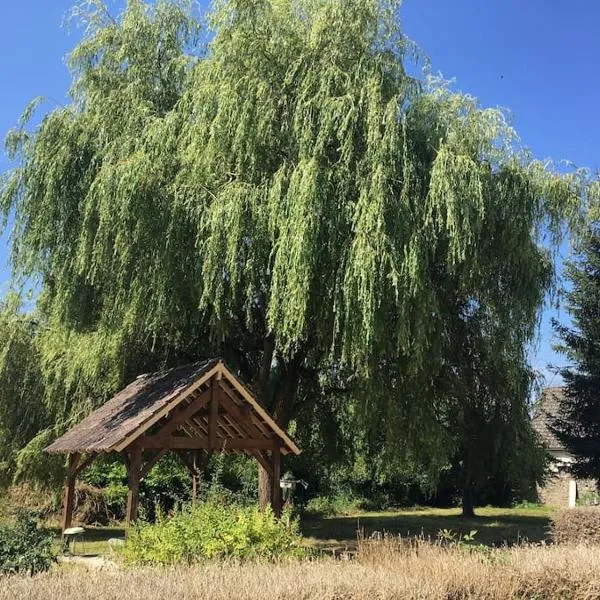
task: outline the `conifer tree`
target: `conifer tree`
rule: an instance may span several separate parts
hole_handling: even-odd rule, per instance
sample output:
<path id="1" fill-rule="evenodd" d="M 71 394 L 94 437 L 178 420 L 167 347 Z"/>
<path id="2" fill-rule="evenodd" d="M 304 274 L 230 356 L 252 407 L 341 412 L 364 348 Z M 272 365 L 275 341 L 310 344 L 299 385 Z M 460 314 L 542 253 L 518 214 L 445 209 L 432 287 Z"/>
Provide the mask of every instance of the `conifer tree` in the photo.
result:
<path id="1" fill-rule="evenodd" d="M 567 366 L 560 370 L 566 386 L 560 405 L 560 414 L 553 425 L 558 438 L 575 457 L 575 461 L 571 468 L 574 475 L 583 478 L 600 479 L 600 228 L 597 222 L 590 227 L 589 236 L 581 243 L 577 258 L 566 265 L 565 274 L 572 287 L 566 292 L 567 307 L 572 323 L 569 327 L 555 323 L 555 328 L 562 341 L 558 348 L 568 360 Z"/>

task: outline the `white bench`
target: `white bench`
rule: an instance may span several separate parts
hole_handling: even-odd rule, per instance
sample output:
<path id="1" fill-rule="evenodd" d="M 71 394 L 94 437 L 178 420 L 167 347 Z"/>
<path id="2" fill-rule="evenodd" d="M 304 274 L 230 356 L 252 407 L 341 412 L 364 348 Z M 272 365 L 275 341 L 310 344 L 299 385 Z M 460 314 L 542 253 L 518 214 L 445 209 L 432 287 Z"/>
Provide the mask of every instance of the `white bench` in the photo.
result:
<path id="1" fill-rule="evenodd" d="M 74 554 L 76 542 L 78 539 L 84 551 L 83 540 L 83 536 L 85 533 L 85 529 L 82 527 L 71 527 L 63 530 L 63 538 L 68 547 L 70 544 L 70 553 Z"/>

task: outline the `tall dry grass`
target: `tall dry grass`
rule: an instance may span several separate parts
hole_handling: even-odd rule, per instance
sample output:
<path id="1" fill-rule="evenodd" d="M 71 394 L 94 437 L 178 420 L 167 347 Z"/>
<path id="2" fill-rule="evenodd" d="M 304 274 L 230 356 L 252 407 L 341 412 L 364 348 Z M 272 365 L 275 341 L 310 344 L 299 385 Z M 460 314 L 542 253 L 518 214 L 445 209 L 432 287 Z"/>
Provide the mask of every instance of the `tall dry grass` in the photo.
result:
<path id="1" fill-rule="evenodd" d="M 214 564 L 166 569 L 124 570 L 98 570 L 87 573 L 78 568 L 61 569 L 33 578 L 14 577 L 0 580 L 0 600 L 63 600 L 69 598 L 81 600 L 238 600 L 357 600 L 428 599 L 464 600 L 472 598 L 494 600 L 515 599 L 544 599 L 579 600 L 600 598 L 600 548 L 589 546 L 542 546 L 474 552 L 422 543 L 407 545 L 387 540 L 377 543 L 362 543 L 355 561 L 322 560 L 274 564 L 218 565 Z"/>

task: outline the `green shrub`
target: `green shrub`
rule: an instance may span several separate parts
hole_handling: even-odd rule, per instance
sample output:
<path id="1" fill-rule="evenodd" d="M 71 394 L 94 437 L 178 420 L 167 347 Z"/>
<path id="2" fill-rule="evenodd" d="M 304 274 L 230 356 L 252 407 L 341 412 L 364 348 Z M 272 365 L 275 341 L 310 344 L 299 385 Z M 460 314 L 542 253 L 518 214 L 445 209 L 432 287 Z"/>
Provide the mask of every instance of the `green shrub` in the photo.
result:
<path id="1" fill-rule="evenodd" d="M 577 508 L 566 509 L 553 514 L 552 519 L 551 531 L 553 540 L 558 543 L 600 543 L 600 508 L 594 507 L 583 507 Z"/>
<path id="2" fill-rule="evenodd" d="M 206 501 L 166 519 L 159 515 L 156 524 L 139 523 L 130 530 L 123 554 L 126 563 L 132 565 L 168 565 L 214 559 L 271 560 L 287 557 L 302 558 L 307 552 L 302 546 L 297 523 L 286 519 L 278 520 L 270 510 L 262 512 L 255 506 L 248 507 L 237 504 L 223 504 L 213 501 Z"/>
<path id="3" fill-rule="evenodd" d="M 55 559 L 55 555 L 53 551 L 53 534 L 38 528 L 36 520 L 31 512 L 21 511 L 13 524 L 0 527 L 0 574 L 25 573 L 33 574 L 48 570 Z"/>
<path id="4" fill-rule="evenodd" d="M 598 491 L 589 491 L 581 493 L 577 499 L 577 506 L 597 506 L 599 501 Z"/>
<path id="5" fill-rule="evenodd" d="M 353 498 L 346 495 L 336 495 L 334 496 L 318 496 L 308 501 L 305 508 L 305 512 L 312 515 L 319 516 L 348 515 L 355 513 L 361 509 L 365 501 Z"/>

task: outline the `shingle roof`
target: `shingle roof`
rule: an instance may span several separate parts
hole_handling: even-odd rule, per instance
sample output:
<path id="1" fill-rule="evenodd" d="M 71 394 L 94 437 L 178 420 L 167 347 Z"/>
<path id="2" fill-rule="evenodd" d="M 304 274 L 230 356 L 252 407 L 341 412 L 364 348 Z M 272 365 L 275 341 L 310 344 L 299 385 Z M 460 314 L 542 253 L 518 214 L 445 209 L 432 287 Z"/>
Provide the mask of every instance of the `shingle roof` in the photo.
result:
<path id="1" fill-rule="evenodd" d="M 217 363 L 215 359 L 188 365 L 182 367 L 139 376 L 111 399 L 46 448 L 45 451 L 52 453 L 83 451 L 108 451 L 129 433 L 162 409 L 188 386 Z"/>
<path id="2" fill-rule="evenodd" d="M 564 395 L 564 388 L 560 387 L 549 387 L 544 389 L 541 397 L 535 409 L 532 419 L 532 423 L 534 430 L 538 433 L 549 450 L 560 451 L 566 450 L 565 448 L 552 432 L 550 426 L 555 418 L 559 416 L 560 407 L 560 403 Z"/>
<path id="3" fill-rule="evenodd" d="M 217 375 L 228 382 L 226 389 L 219 387 L 218 394 L 227 394 L 232 412 L 254 422 L 251 426 L 256 436 L 263 440 L 271 440 L 274 436 L 282 440 L 282 453 L 300 453 L 299 449 L 286 433 L 260 405 L 250 390 L 217 358 L 155 373 L 141 375 L 103 405 L 46 448 L 45 452 L 54 453 L 120 451 L 156 423 L 163 422 L 176 407 L 189 406 L 200 391 L 198 385 L 205 380 L 209 380 Z M 217 442 L 226 444 L 228 440 L 239 440 L 243 435 L 243 428 L 235 427 L 231 415 L 218 415 Z M 190 416 L 195 422 L 190 421 L 189 427 L 206 430 L 207 419 L 200 414 Z M 229 443 L 234 448 L 236 443 Z"/>

